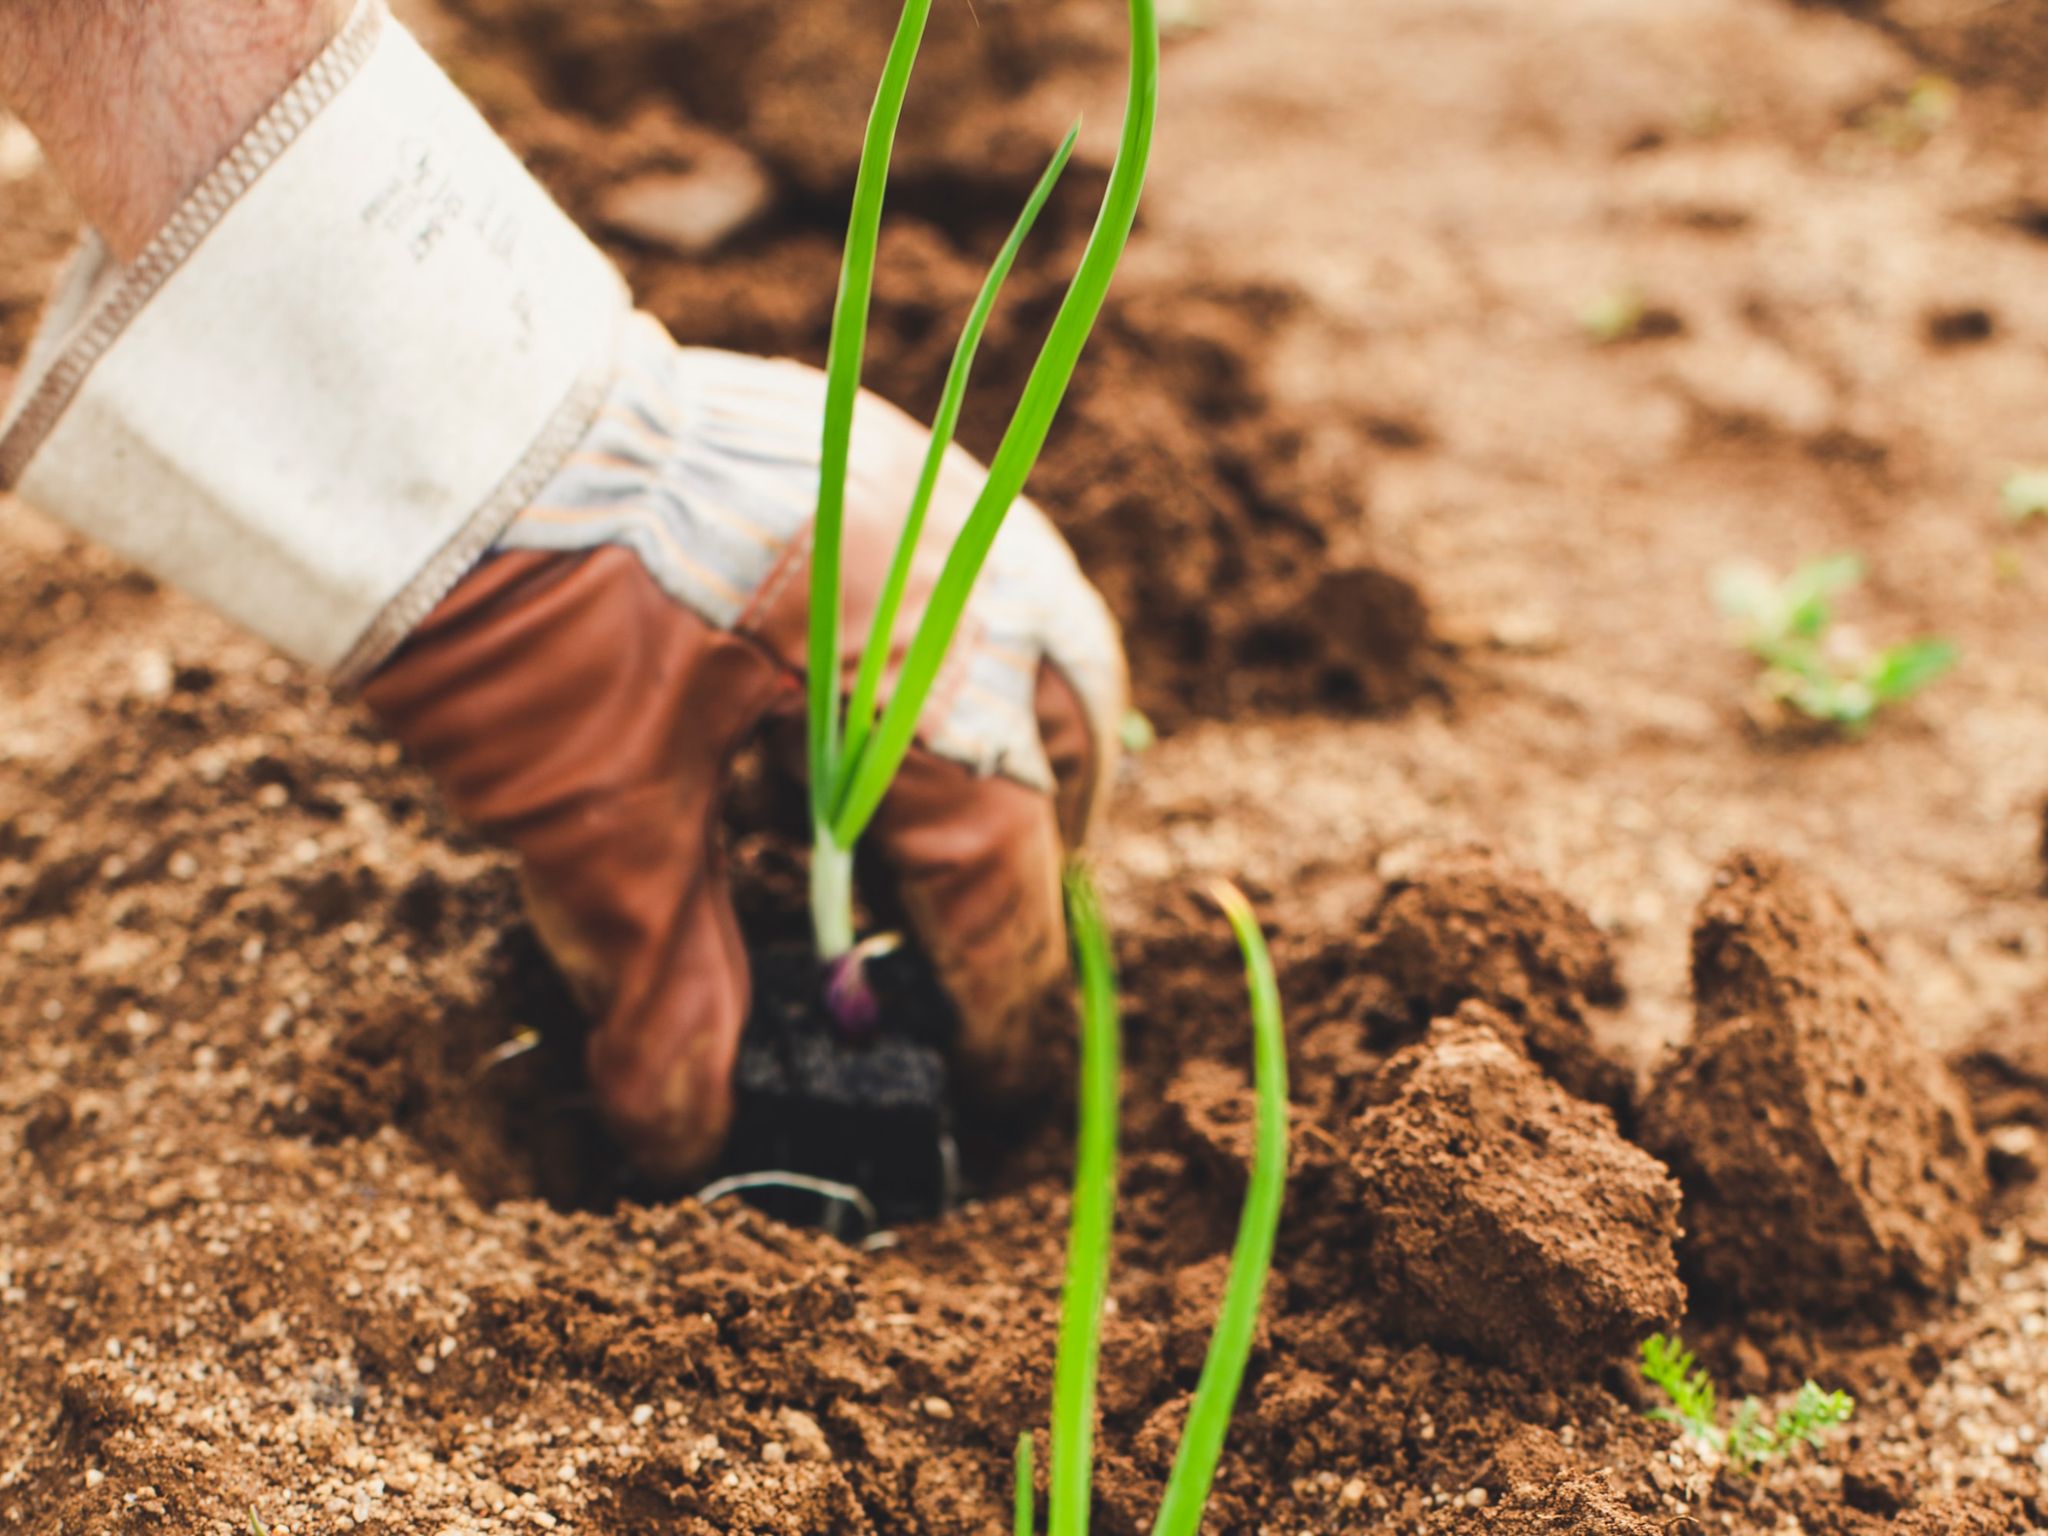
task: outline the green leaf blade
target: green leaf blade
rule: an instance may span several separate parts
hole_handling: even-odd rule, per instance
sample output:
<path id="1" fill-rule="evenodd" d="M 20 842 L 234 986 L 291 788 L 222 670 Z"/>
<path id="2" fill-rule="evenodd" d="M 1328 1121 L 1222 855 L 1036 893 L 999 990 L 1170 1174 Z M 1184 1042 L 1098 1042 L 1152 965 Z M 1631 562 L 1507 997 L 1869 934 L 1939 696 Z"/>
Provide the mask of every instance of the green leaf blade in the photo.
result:
<path id="1" fill-rule="evenodd" d="M 1153 1530 L 1153 1536 L 1192 1536 L 1198 1531 L 1252 1349 L 1284 1202 L 1288 1157 L 1288 1084 L 1282 1009 L 1270 956 L 1252 907 L 1234 887 L 1220 883 L 1214 891 L 1238 942 L 1245 969 L 1253 1025 L 1256 1110 L 1254 1158 L 1221 1308 Z"/>
<path id="2" fill-rule="evenodd" d="M 1153 0 L 1130 0 L 1131 73 L 1120 143 L 1094 229 L 988 471 L 982 491 L 944 565 L 888 703 L 851 774 L 832 829 L 842 846 L 851 846 L 870 821 L 914 740 L 918 721 L 962 619 L 968 598 L 1002 523 L 1023 488 L 1043 446 L 1086 341 L 1100 313 L 1135 220 L 1156 121 L 1159 62 L 1158 24 Z"/>
<path id="3" fill-rule="evenodd" d="M 1083 866 L 1075 865 L 1067 876 L 1067 906 L 1080 986 L 1081 1015 L 1080 1112 L 1067 1259 L 1054 1376 L 1049 1485 L 1048 1536 L 1085 1536 L 1090 1516 L 1095 1396 L 1114 1216 L 1121 1061 L 1121 1035 L 1114 958 L 1095 889 Z"/>
<path id="4" fill-rule="evenodd" d="M 1031 1434 L 1027 1431 L 1019 1435 L 1014 1457 L 1013 1536 L 1033 1536 L 1035 1515 L 1033 1482 L 1034 1472 L 1034 1454 Z"/>
<path id="5" fill-rule="evenodd" d="M 1042 175 L 985 278 L 952 356 L 919 478 L 866 641 L 848 711 L 839 782 L 832 787 L 835 806 L 865 746 L 875 719 L 895 628 L 921 533 L 947 452 L 954 438 L 974 358 L 1003 286 L 1024 243 L 1071 158 L 1081 127 L 1075 122 Z"/>
<path id="6" fill-rule="evenodd" d="M 807 716 L 811 797 L 814 819 L 828 824 L 839 768 L 840 744 L 839 686 L 844 503 L 854 412 L 858 395 L 882 210 L 891 155 L 905 97 L 932 0 L 906 0 L 868 119 L 857 176 L 830 332 L 817 506 L 814 519 L 807 655 Z"/>
<path id="7" fill-rule="evenodd" d="M 1909 697 L 1951 669 L 1959 659 L 1960 651 L 1954 643 L 1942 637 L 1925 637 L 1888 648 L 1878 656 L 1866 683 L 1878 702 L 1894 702 Z"/>

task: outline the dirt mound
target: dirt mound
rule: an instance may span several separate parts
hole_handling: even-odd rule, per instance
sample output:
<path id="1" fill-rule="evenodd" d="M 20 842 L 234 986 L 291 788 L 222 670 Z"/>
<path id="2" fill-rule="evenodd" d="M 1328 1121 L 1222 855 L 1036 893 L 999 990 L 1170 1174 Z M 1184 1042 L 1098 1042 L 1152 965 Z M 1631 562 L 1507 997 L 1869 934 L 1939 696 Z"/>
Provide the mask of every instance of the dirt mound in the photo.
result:
<path id="1" fill-rule="evenodd" d="M 1382 1086 L 1387 1101 L 1364 1114 L 1352 1133 L 1370 1239 L 1362 1269 L 1388 1298 L 1395 1320 L 1412 1335 L 1452 1343 L 1545 1377 L 1589 1374 L 1682 1314 L 1685 1300 L 1674 1257 L 1679 1192 L 1659 1166 L 1620 1137 L 1608 1113 L 1566 1095 L 1502 1040 L 1513 1026 L 1484 1004 L 1470 1003 L 1388 1063 Z"/>
<path id="2" fill-rule="evenodd" d="M 1741 851 L 1724 861 L 1700 910 L 1693 937 L 1693 982 L 1698 1016 L 1694 1038 L 1659 1074 L 1642 1111 L 1643 1142 L 1668 1161 L 1687 1191 L 1685 1253 L 1691 1268 L 1719 1301 L 1782 1303 L 1818 1311 L 1859 1308 L 1899 1285 L 1921 1292 L 1942 1292 L 1956 1279 L 1984 1192 L 1981 1158 L 1962 1097 L 1943 1069 L 1917 1042 L 1899 1011 L 1881 961 L 1835 892 L 1774 854 Z"/>
<path id="3" fill-rule="evenodd" d="M 1562 1477 L 1544 1486 L 1517 1490 L 1482 1528 L 1502 1536 L 1651 1536 L 1660 1529 L 1658 1524 L 1632 1512 L 1602 1476 L 1579 1473 Z"/>
<path id="4" fill-rule="evenodd" d="M 1327 1011 L 1363 1021 L 1370 1043 L 1384 1051 L 1408 1042 L 1470 998 L 1482 1001 L 1502 1015 L 1501 1032 L 1573 1093 L 1620 1110 L 1628 1102 L 1629 1078 L 1625 1068 L 1601 1054 L 1584 1017 L 1588 1005 L 1617 1005 L 1623 993 L 1605 937 L 1581 909 L 1535 874 L 1476 847 L 1441 854 L 1387 888 L 1365 922 L 1363 935 L 1355 944 L 1331 948 L 1312 961 L 1303 975 L 1342 968 L 1350 974 L 1334 988 Z"/>

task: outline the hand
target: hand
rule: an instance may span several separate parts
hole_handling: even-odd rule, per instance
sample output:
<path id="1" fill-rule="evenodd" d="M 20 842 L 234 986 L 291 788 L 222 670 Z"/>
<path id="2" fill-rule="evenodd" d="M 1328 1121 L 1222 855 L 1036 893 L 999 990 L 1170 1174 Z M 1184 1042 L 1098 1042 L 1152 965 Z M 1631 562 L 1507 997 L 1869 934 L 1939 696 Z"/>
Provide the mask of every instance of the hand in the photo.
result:
<path id="1" fill-rule="evenodd" d="M 591 1076 L 612 1125 L 650 1173 L 684 1177 L 712 1160 L 731 1116 L 728 1079 L 748 1002 L 748 972 L 716 845 L 717 811 L 735 753 L 780 721 L 800 729 L 808 577 L 804 537 L 815 500 L 823 389 L 814 370 L 677 347 L 651 320 L 630 325 L 623 282 L 381 4 L 363 0 L 303 73 L 289 71 L 342 10 L 328 0 L 286 0 L 278 36 L 236 58 L 237 100 L 197 126 L 168 170 L 134 145 L 147 117 L 101 122 L 91 93 L 59 88 L 57 35 L 35 21 L 45 8 L 0 5 L 0 76 L 106 238 L 85 243 L 59 284 L 0 425 L 0 483 L 347 685 L 369 675 L 368 700 L 440 779 L 457 811 L 516 851 L 539 932 L 592 1008 Z M 964 1077 L 993 1094 L 1017 1087 L 1046 1044 L 1030 1024 L 1047 991 L 1064 987 L 1059 872 L 1105 781 L 1125 684 L 1114 624 L 1042 514 L 1019 501 L 997 540 L 910 757 L 865 838 L 961 1014 Z M 846 654 L 857 655 L 927 443 L 903 413 L 869 398 L 856 416 L 844 556 Z M 113 37 L 150 88 L 137 101 L 174 100 L 181 71 L 232 49 L 216 22 L 240 0 L 180 0 L 123 10 Z M 983 477 L 964 452 L 948 457 L 894 639 L 905 641 Z M 166 200 L 213 164 L 130 263 Z"/>
<path id="2" fill-rule="evenodd" d="M 589 1070 L 605 1114 L 638 1163 L 657 1178 L 687 1178 L 715 1158 L 732 1111 L 728 1083 L 749 1001 L 748 967 L 717 844 L 719 809 L 736 753 L 766 732 L 801 762 L 808 518 L 814 496 L 823 377 L 800 366 L 676 348 L 648 321 L 633 337 L 609 404 L 584 444 L 488 559 L 463 581 L 364 688 L 367 702 L 440 780 L 459 814 L 518 853 L 535 927 L 594 1015 Z M 1012 511 L 921 733 L 862 847 L 885 867 L 910 923 L 962 1016 L 959 1066 L 971 1087 L 999 1098 L 1028 1084 L 1054 1044 L 1033 1029 L 1067 985 L 1059 871 L 1103 782 L 1122 696 L 1122 661 L 1106 612 L 1037 508 L 1021 501 Z M 849 679 L 927 446 L 925 431 L 884 401 L 864 396 L 856 421 L 844 551 Z M 899 651 L 980 483 L 979 466 L 959 451 L 949 458 L 928 518 L 897 638 Z"/>

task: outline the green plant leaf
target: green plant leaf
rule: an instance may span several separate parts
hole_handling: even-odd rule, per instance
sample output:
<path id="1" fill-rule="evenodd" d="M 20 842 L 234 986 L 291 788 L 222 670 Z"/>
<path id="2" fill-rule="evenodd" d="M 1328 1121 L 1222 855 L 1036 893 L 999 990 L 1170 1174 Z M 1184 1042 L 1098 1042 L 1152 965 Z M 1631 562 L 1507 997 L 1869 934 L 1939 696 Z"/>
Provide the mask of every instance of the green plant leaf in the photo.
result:
<path id="1" fill-rule="evenodd" d="M 973 361 L 1002 287 L 1039 214 L 1071 157 L 1081 127 L 1078 120 L 1067 134 L 1034 189 L 1024 209 L 987 274 L 953 353 L 920 475 L 863 651 L 848 713 L 842 757 L 845 764 L 857 761 L 872 728 L 897 620 L 923 526 L 947 452 L 955 434 Z M 836 805 L 845 785 L 834 785 L 832 803 Z"/>
<path id="2" fill-rule="evenodd" d="M 1808 562 L 1794 571 L 1782 590 L 1784 628 L 1790 633 L 1810 638 L 1819 636 L 1831 620 L 1831 599 L 1860 582 L 1865 574 L 1862 558 L 1854 553 L 1845 553 Z"/>
<path id="3" fill-rule="evenodd" d="M 1861 733 L 1882 706 L 1901 700 L 1925 686 L 1955 663 L 1956 648 L 1936 636 L 1892 647 L 1873 656 L 1842 632 L 1831 632 L 1833 597 L 1863 578 L 1861 557 L 1846 553 L 1806 563 L 1780 583 L 1754 564 L 1733 565 L 1716 573 L 1712 589 L 1718 608 L 1741 622 L 1741 644 L 1764 664 L 1759 686 L 1762 694 L 1815 720 L 1835 725 L 1850 734 Z"/>
<path id="4" fill-rule="evenodd" d="M 1157 731 L 1149 717 L 1134 707 L 1125 711 L 1119 724 L 1119 739 L 1124 752 L 1132 756 L 1139 756 L 1151 750 L 1157 743 Z"/>
<path id="5" fill-rule="evenodd" d="M 850 775 L 831 830 L 841 846 L 851 847 L 872 818 L 914 738 L 920 716 L 961 621 L 970 592 L 1000 528 L 1037 460 L 1087 339 L 1099 314 L 1136 217 L 1156 119 L 1159 51 L 1158 26 L 1153 0 L 1129 0 L 1131 52 L 1129 83 L 1121 139 L 1095 227 L 995 455 L 977 501 L 946 560 L 888 702 Z"/>
<path id="6" fill-rule="evenodd" d="M 1646 312 L 1646 301 L 1641 291 L 1633 286 L 1621 286 L 1604 292 L 1590 299 L 1580 308 L 1579 321 L 1582 330 L 1594 342 L 1604 345 L 1615 343 L 1635 336 L 1641 328 Z"/>
<path id="7" fill-rule="evenodd" d="M 1770 1431 L 1760 1424 L 1762 1406 L 1754 1396 L 1744 1398 L 1737 1406 L 1727 1436 L 1728 1455 L 1736 1471 L 1746 1474 L 1760 1461 L 1769 1457 L 1774 1448 Z"/>
<path id="8" fill-rule="evenodd" d="M 1035 1511 L 1033 1482 L 1034 1468 L 1034 1457 L 1032 1437 L 1028 1431 L 1019 1435 L 1014 1458 L 1014 1497 L 1013 1530 L 1014 1536 L 1033 1536 Z"/>
<path id="9" fill-rule="evenodd" d="M 1254 1036 L 1256 1113 L 1254 1157 L 1222 1303 L 1152 1536 L 1191 1536 L 1198 1530 L 1252 1348 L 1284 1202 L 1289 1140 L 1287 1069 L 1282 1009 L 1270 956 L 1251 905 L 1235 887 L 1219 882 L 1211 891 L 1227 917 L 1243 956 Z"/>
<path id="10" fill-rule="evenodd" d="M 1116 1193 L 1117 1127 L 1119 1112 L 1121 1041 L 1114 960 L 1096 892 L 1084 866 L 1074 864 L 1066 877 L 1067 908 L 1080 985 L 1081 1043 L 1079 1124 L 1066 1270 L 1054 1374 L 1048 1514 L 1050 1536 L 1086 1536 L 1091 1502 L 1094 1403 Z"/>
<path id="11" fill-rule="evenodd" d="M 1676 1336 L 1652 1335 L 1640 1347 L 1642 1376 L 1664 1392 L 1671 1406 L 1649 1410 L 1648 1416 L 1675 1424 L 1696 1439 L 1718 1449 L 1724 1444 L 1717 1423 L 1716 1390 L 1708 1372 L 1695 1368 L 1696 1358 Z"/>
<path id="12" fill-rule="evenodd" d="M 1715 1390 L 1709 1372 L 1695 1368 L 1695 1357 L 1675 1339 L 1657 1334 L 1644 1341 L 1640 1348 L 1642 1375 L 1665 1394 L 1671 1406 L 1648 1409 L 1647 1417 L 1676 1425 L 1700 1442 L 1725 1453 L 1734 1472 L 1746 1476 L 1763 1462 L 1784 1456 L 1801 1443 L 1818 1443 L 1823 1430 L 1847 1421 L 1854 1411 L 1854 1400 L 1842 1392 L 1825 1393 L 1809 1379 L 1788 1407 L 1767 1423 L 1761 1402 L 1752 1395 L 1737 1405 L 1726 1432 L 1719 1429 Z"/>
<path id="13" fill-rule="evenodd" d="M 828 347 L 818 497 L 814 521 L 807 643 L 807 725 L 811 807 L 828 868 L 813 871 L 813 903 L 821 951 L 828 959 L 850 939 L 852 839 L 838 839 L 838 850 L 846 854 L 843 892 L 838 864 L 823 847 L 841 771 L 840 640 L 843 607 L 842 554 L 845 488 L 888 168 L 903 103 L 932 0 L 906 0 L 869 116 L 858 169 Z"/>
<path id="14" fill-rule="evenodd" d="M 1959 658 L 1959 649 L 1946 638 L 1928 637 L 1889 647 L 1877 657 L 1866 679 L 1870 690 L 1878 702 L 1893 702 L 1910 696 L 1949 670 Z"/>
<path id="15" fill-rule="evenodd" d="M 2006 479 L 2001 488 L 2001 501 L 2005 515 L 2010 521 L 2021 522 L 2048 514 L 2048 468 L 2033 468 L 2015 472 Z"/>

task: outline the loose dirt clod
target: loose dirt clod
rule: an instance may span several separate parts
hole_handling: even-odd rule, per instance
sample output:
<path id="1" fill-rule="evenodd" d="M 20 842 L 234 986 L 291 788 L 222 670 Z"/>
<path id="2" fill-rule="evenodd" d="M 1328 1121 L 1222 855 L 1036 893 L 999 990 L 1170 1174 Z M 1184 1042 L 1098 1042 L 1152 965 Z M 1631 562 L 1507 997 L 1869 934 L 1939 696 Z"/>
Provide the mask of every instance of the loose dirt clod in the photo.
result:
<path id="1" fill-rule="evenodd" d="M 1562 1476 L 1547 1485 L 1520 1490 L 1500 1509 L 1484 1529 L 1502 1536 L 1608 1536 L 1651 1536 L 1659 1527 L 1627 1509 L 1602 1477 L 1576 1473 Z"/>
<path id="2" fill-rule="evenodd" d="M 1684 1296 L 1675 1261 L 1679 1191 L 1653 1159 L 1621 1138 L 1608 1112 L 1570 1097 L 1503 1041 L 1512 1026 L 1490 1006 L 1468 1003 L 1386 1066 L 1389 1099 L 1363 1115 L 1352 1133 L 1371 1240 L 1362 1266 L 1388 1299 L 1397 1324 L 1415 1336 L 1457 1345 L 1541 1375 L 1586 1375 L 1683 1312 Z"/>
<path id="3" fill-rule="evenodd" d="M 1694 1038 L 1659 1074 L 1643 1109 L 1643 1142 L 1669 1162 L 1687 1190 L 1685 1256 L 1700 1280 L 1730 1299 L 1814 1309 L 1855 1308 L 1900 1285 L 1924 1292 L 1945 1290 L 1955 1280 L 1985 1192 L 1981 1155 L 1962 1096 L 1942 1065 L 1917 1043 L 1898 1009 L 1881 961 L 1833 890 L 1775 855 L 1748 850 L 1724 861 L 1700 910 L 1693 937 L 1693 979 L 1698 1019 Z"/>
<path id="4" fill-rule="evenodd" d="M 1465 999 L 1480 999 L 1502 1015 L 1501 1032 L 1575 1095 L 1619 1109 L 1626 1103 L 1629 1083 L 1625 1068 L 1600 1054 L 1583 1015 L 1588 1003 L 1615 1004 L 1623 993 L 1605 937 L 1579 907 L 1532 872 L 1513 865 L 1482 849 L 1466 847 L 1435 859 L 1414 875 L 1391 885 L 1367 920 L 1352 962 L 1361 970 L 1353 1005 L 1382 1049 L 1414 1038 L 1432 1019 L 1453 1013 Z"/>

